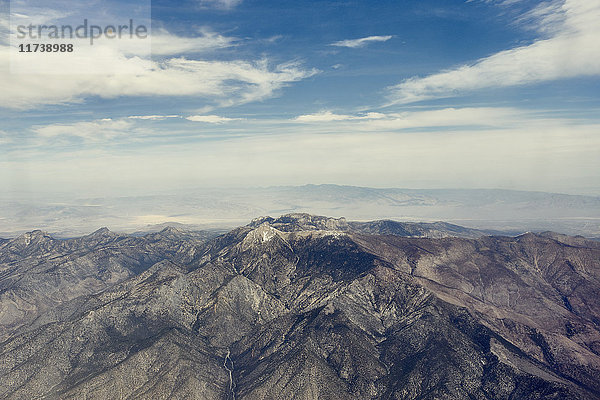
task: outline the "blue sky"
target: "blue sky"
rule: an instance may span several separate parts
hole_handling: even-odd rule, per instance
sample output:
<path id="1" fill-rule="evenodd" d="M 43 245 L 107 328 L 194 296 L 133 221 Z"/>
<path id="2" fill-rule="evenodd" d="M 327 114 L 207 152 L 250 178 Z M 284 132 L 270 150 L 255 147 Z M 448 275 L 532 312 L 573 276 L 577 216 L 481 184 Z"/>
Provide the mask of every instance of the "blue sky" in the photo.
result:
<path id="1" fill-rule="evenodd" d="M 66 1 L 48 1 L 43 8 L 32 9 L 26 0 L 3 2 L 0 83 L 0 182 L 7 191 L 42 194 L 50 191 L 110 195 L 213 186 L 257 186 L 329 183 L 381 187 L 441 188 L 500 188 L 600 195 L 600 2 L 587 0 L 347 1 L 156 0 L 152 2 L 152 58 L 143 52 L 138 42 L 112 48 L 101 43 L 71 55 L 69 67 L 84 58 L 94 60 L 94 71 L 76 71 L 61 65 L 67 58 L 38 57 L 36 67 L 43 67 L 43 73 L 17 73 L 9 67 L 11 21 L 28 18 L 49 23 L 86 16 L 91 20 L 129 18 L 128 2 L 120 2 L 113 15 L 97 15 L 102 1 L 90 2 L 80 13 L 67 12 Z"/>

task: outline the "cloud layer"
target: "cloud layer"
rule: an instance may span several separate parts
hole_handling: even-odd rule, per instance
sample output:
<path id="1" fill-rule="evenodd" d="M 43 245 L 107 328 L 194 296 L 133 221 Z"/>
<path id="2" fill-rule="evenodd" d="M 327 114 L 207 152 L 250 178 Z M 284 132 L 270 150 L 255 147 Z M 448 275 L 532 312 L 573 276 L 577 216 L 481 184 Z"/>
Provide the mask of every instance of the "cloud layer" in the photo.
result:
<path id="1" fill-rule="evenodd" d="M 445 109 L 379 115 L 366 119 L 367 114 L 318 114 L 340 116 L 327 122 L 288 120 L 276 124 L 272 121 L 245 120 L 243 134 L 228 135 L 229 124 L 214 123 L 201 129 L 184 119 L 148 120 L 131 119 L 86 121 L 35 127 L 33 132 L 38 138 L 35 148 L 18 150 L 18 157 L 28 159 L 25 164 L 12 161 L 10 156 L 0 159 L 0 184 L 9 188 L 21 167 L 30 170 L 29 185 L 49 190 L 61 185 L 116 190 L 120 187 L 169 187 L 181 185 L 246 185 L 319 183 L 332 182 L 344 184 L 407 187 L 413 186 L 426 187 L 509 187 L 533 190 L 560 191 L 593 186 L 600 178 L 600 158 L 596 157 L 600 140 L 597 123 L 567 120 L 504 108 Z M 133 151 L 127 144 L 143 136 L 144 147 Z M 206 115 L 196 119 L 206 122 L 217 122 L 228 118 Z M 183 135 L 182 129 L 186 129 L 186 140 L 175 142 L 162 139 Z M 64 149 L 49 149 L 47 143 L 68 142 Z M 75 145 L 81 139 L 90 145 Z M 164 126 L 171 122 L 173 129 Z"/>

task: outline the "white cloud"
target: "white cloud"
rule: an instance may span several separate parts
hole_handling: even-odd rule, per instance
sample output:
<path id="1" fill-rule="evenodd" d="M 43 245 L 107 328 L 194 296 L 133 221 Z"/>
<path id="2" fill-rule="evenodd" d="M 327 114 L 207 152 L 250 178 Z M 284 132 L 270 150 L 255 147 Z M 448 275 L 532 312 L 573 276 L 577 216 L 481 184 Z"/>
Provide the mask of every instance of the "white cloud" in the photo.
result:
<path id="1" fill-rule="evenodd" d="M 358 48 L 363 47 L 371 43 L 376 42 L 383 42 L 387 41 L 393 37 L 388 35 L 389 36 L 372 36 L 356 39 L 338 41 L 330 44 L 333 46 L 353 48 Z"/>
<path id="2" fill-rule="evenodd" d="M 193 37 L 182 37 L 174 35 L 165 30 L 158 30 L 151 35 L 152 55 L 174 55 L 179 54 L 205 52 L 211 50 L 229 47 L 233 45 L 234 38 L 223 36 L 213 32 L 207 31 L 202 31 L 201 36 Z"/>
<path id="3" fill-rule="evenodd" d="M 0 107 L 14 109 L 29 109 L 45 105 L 65 104 L 83 102 L 89 97 L 114 98 L 126 96 L 193 96 L 205 101 L 207 107 L 236 105 L 264 99 L 274 95 L 279 89 L 316 73 L 316 70 L 306 70 L 297 63 L 271 65 L 266 58 L 259 60 L 216 60 L 206 53 L 232 46 L 237 39 L 221 35 L 204 29 L 196 37 L 183 37 L 172 34 L 165 30 L 155 30 L 148 40 L 124 38 L 119 40 L 99 39 L 91 47 L 87 39 L 73 39 L 76 51 L 69 53 L 36 53 L 14 57 L 6 43 L 0 45 L 0 79 L 3 83 Z M 35 12 L 37 24 L 45 24 L 65 16 L 46 9 Z M 234 1 L 220 1 L 229 7 L 239 3 Z M 150 55 L 167 57 L 156 60 L 151 59 Z M 6 21 L 0 20 L 4 26 Z"/>
<path id="4" fill-rule="evenodd" d="M 435 98 L 450 97 L 466 91 L 489 88 L 524 85 L 565 78 L 600 75 L 600 47 L 597 42 L 600 35 L 600 2 L 585 0 L 567 0 L 547 2 L 523 16 L 523 21 L 527 21 L 530 27 L 550 36 L 538 40 L 529 45 L 503 51 L 479 60 L 473 64 L 462 66 L 425 77 L 413 77 L 391 88 L 390 100 L 394 103 L 407 103 Z"/>
<path id="5" fill-rule="evenodd" d="M 95 141 L 109 139 L 119 136 L 126 135 L 130 133 L 133 126 L 130 121 L 123 120 L 101 119 L 100 120 L 79 122 L 68 124 L 54 124 L 50 125 L 33 127 L 33 131 L 38 134 L 41 138 L 49 139 L 63 136 L 72 137 L 78 137 L 86 140 Z"/>
<path id="6" fill-rule="evenodd" d="M 177 115 L 148 115 L 144 116 L 131 116 L 127 117 L 130 119 L 145 120 L 163 120 L 171 118 L 181 118 L 181 116 Z"/>
<path id="7" fill-rule="evenodd" d="M 233 121 L 240 120 L 239 118 L 231 118 L 223 117 L 215 115 L 196 115 L 192 116 L 186 117 L 187 120 L 194 122 L 202 122 L 214 124 L 219 124 Z"/>
<path id="8" fill-rule="evenodd" d="M 301 122 L 323 122 L 342 121 L 355 120 L 374 119 L 385 118 L 385 115 L 380 113 L 370 113 L 363 115 L 355 115 L 336 114 L 330 111 L 323 111 L 318 113 L 312 114 L 302 115 L 295 118 L 294 121 Z"/>
<path id="9" fill-rule="evenodd" d="M 12 140 L 8 133 L 4 131 L 0 130 L 0 144 L 7 144 L 12 142 Z"/>
<path id="10" fill-rule="evenodd" d="M 1 23 L 8 28 L 12 24 L 13 27 L 17 25 L 27 25 L 31 24 L 36 25 L 53 25 L 64 18 L 69 17 L 72 13 L 68 11 L 44 7 L 36 7 L 29 5 L 20 4 L 16 3 L 17 8 L 26 7 L 21 10 L 24 13 L 12 12 L 4 14 L 9 17 L 6 21 Z M 15 7 L 14 2 L 11 6 Z"/>
<path id="11" fill-rule="evenodd" d="M 483 129 L 487 130 L 512 129 L 519 127 L 538 127 L 542 125 L 563 124 L 569 124 L 573 122 L 567 119 L 551 118 L 541 113 L 530 111 L 526 111 L 508 107 L 468 107 L 464 108 L 449 108 L 418 111 L 410 111 L 399 113 L 381 113 L 373 112 L 355 115 L 337 114 L 327 111 L 299 116 L 290 121 L 314 125 L 313 132 L 395 132 L 412 129 L 442 128 L 453 131 L 469 129 Z"/>
<path id="12" fill-rule="evenodd" d="M 224 9 L 231 9 L 242 3 L 243 0 L 200 0 L 200 3 L 202 6 L 219 8 Z"/>
<path id="13" fill-rule="evenodd" d="M 462 129 L 469 127 L 486 127 L 505 128 L 510 126 L 519 125 L 523 126 L 535 120 L 516 109 L 510 108 L 497 108 L 480 107 L 476 108 L 448 108 L 436 110 L 418 111 L 388 114 L 388 118 L 381 120 L 374 121 L 369 123 L 370 129 L 390 131 L 405 129 L 443 127 L 451 127 Z"/>
<path id="14" fill-rule="evenodd" d="M 270 43 L 274 43 L 278 41 L 279 41 L 285 37 L 282 35 L 275 35 L 268 38 L 264 39 L 265 42 Z"/>
<path id="15" fill-rule="evenodd" d="M 555 1 L 550 1 L 542 2 L 516 19 L 515 24 L 526 29 L 533 30 L 546 34 L 554 35 L 559 33 L 565 19 L 565 15 L 562 1 L 553 0 Z"/>
<path id="16" fill-rule="evenodd" d="M 236 38 L 224 36 L 208 30 L 201 30 L 197 36 L 184 37 L 175 35 L 163 29 L 157 29 L 148 36 L 148 41 L 142 40 L 136 38 L 130 39 L 126 37 L 116 40 L 96 39 L 94 47 L 89 48 L 87 39 L 75 41 L 79 51 L 83 50 L 95 52 L 91 54 L 83 54 L 87 57 L 97 57 L 103 51 L 111 50 L 114 54 L 114 57 L 121 55 L 128 57 L 135 56 L 146 58 L 151 55 L 154 56 L 169 56 L 185 54 L 193 54 L 204 53 L 233 46 Z M 73 53 L 70 57 L 74 57 Z"/>
<path id="17" fill-rule="evenodd" d="M 193 60 L 182 57 L 156 61 L 133 56 L 128 56 L 100 46 L 93 46 L 94 67 L 98 74 L 87 74 L 51 75 L 11 73 L 5 67 L 0 72 L 0 78 L 3 82 L 3 92 L 0 98 L 0 107 L 18 109 L 27 109 L 47 104 L 60 104 L 80 102 L 91 96 L 98 96 L 104 98 L 115 98 L 123 96 L 197 96 L 210 103 L 226 106 L 261 100 L 274 95 L 276 91 L 290 84 L 315 74 L 316 70 L 306 70 L 293 62 L 271 67 L 266 59 L 254 62 L 242 60 L 227 61 Z M 54 58 L 47 56 L 45 65 L 49 70 L 59 69 L 64 62 L 59 54 Z M 9 46 L 0 46 L 0 65 L 9 65 Z M 72 62 L 81 61 L 84 65 L 90 61 L 82 54 Z"/>
<path id="18" fill-rule="evenodd" d="M 2 40 L 6 34 L 8 34 L 10 30 L 10 20 L 8 15 L 9 14 L 4 12 L 1 5 L 0 6 L 0 33 L 2 33 Z"/>
<path id="19" fill-rule="evenodd" d="M 323 111 L 323 112 L 312 114 L 302 115 L 295 118 L 295 121 L 302 122 L 322 122 L 341 121 L 348 120 L 353 117 L 346 115 L 335 114 L 330 111 Z"/>

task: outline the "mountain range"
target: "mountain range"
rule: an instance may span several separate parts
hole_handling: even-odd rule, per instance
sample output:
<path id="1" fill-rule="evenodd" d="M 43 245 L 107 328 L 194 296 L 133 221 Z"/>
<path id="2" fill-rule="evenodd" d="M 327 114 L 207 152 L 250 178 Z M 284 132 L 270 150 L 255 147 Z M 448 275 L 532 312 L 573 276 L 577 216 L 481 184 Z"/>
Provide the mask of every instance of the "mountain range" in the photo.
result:
<path id="1" fill-rule="evenodd" d="M 114 233 L 105 228 L 80 238 L 58 239 L 40 230 L 0 241 L 0 399 L 490 399 L 600 399 L 600 242 L 549 232 L 509 236 L 445 223 L 361 222 L 297 213 L 277 217 L 262 217 L 228 232 L 190 231 L 169 227 L 157 232 L 132 235 Z"/>

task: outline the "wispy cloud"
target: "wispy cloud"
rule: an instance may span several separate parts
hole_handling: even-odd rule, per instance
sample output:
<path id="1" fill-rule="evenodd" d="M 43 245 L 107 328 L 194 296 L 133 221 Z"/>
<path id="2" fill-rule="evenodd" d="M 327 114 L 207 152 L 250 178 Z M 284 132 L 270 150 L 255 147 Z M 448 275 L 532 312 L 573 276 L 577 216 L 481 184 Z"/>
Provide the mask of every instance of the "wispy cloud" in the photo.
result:
<path id="1" fill-rule="evenodd" d="M 243 0 L 200 0 L 200 4 L 205 7 L 213 7 L 223 9 L 230 9 L 234 8 L 240 4 L 241 4 Z"/>
<path id="2" fill-rule="evenodd" d="M 0 144 L 5 144 L 13 142 L 9 134 L 1 130 L 0 131 Z"/>
<path id="3" fill-rule="evenodd" d="M 528 125 L 537 119 L 517 109 L 497 107 L 468 107 L 464 108 L 449 108 L 419 111 L 413 111 L 387 114 L 385 118 L 368 122 L 369 129 L 376 131 L 395 131 L 419 128 L 450 128 L 454 130 L 463 130 L 468 128 L 487 129 L 503 129 L 511 127 Z"/>
<path id="4" fill-rule="evenodd" d="M 240 120 L 239 118 L 229 118 L 216 115 L 195 115 L 193 116 L 189 116 L 185 118 L 188 120 L 194 122 L 201 122 L 215 124 L 220 124 L 228 122 Z"/>
<path id="5" fill-rule="evenodd" d="M 202 31 L 200 35 L 195 37 L 183 37 L 172 34 L 165 30 L 157 30 L 151 34 L 152 46 L 152 51 L 153 55 L 175 55 L 187 53 L 201 53 L 206 51 L 231 47 L 236 39 L 231 37 L 224 36 L 210 31 Z"/>
<path id="6" fill-rule="evenodd" d="M 468 107 L 464 108 L 450 108 L 416 111 L 410 111 L 399 113 L 383 113 L 373 112 L 355 115 L 347 114 L 337 114 L 327 111 L 299 116 L 293 119 L 292 122 L 309 123 L 320 123 L 317 125 L 327 130 L 348 131 L 355 130 L 364 132 L 401 131 L 406 129 L 439 127 L 459 129 L 472 128 L 504 128 L 529 125 L 535 121 L 540 120 L 546 122 L 543 118 L 537 115 L 528 114 L 518 109 L 507 107 Z M 328 124 L 334 126 L 328 128 Z M 343 127 L 338 125 L 344 123 Z"/>
<path id="7" fill-rule="evenodd" d="M 415 130 L 426 131 L 464 132 L 468 131 L 479 132 L 509 131 L 517 129 L 525 129 L 539 130 L 545 127 L 560 127 L 567 131 L 578 125 L 583 126 L 592 122 L 560 118 L 548 112 L 538 111 L 527 111 L 509 107 L 467 107 L 409 111 L 398 113 L 384 113 L 374 112 L 351 114 L 339 114 L 328 111 L 302 115 L 292 119 L 270 119 L 234 118 L 211 114 L 199 114 L 186 116 L 176 115 L 152 115 L 132 116 L 116 119 L 109 118 L 33 126 L 30 131 L 35 135 L 28 140 L 31 147 L 43 152 L 49 142 L 74 143 L 71 139 L 77 138 L 94 145 L 107 144 L 115 144 L 143 139 L 148 146 L 158 146 L 165 143 L 164 138 L 176 136 L 183 140 L 198 140 L 203 138 L 191 124 L 181 124 L 181 120 L 212 125 L 211 130 L 212 134 L 217 133 L 228 123 L 244 120 L 246 131 L 242 136 L 256 137 L 263 135 L 284 134 L 292 132 L 296 135 L 329 133 L 339 135 L 343 133 L 356 134 L 407 133 Z M 10 141 L 14 134 L 0 132 L 0 141 Z M 296 125 L 293 129 L 289 129 L 290 124 Z M 167 127 L 168 123 L 174 124 Z"/>
<path id="8" fill-rule="evenodd" d="M 464 65 L 425 77 L 414 77 L 390 88 L 390 98 L 393 103 L 407 103 L 435 98 L 449 97 L 459 95 L 463 92 L 486 88 L 493 88 L 524 85 L 565 78 L 600 75 L 600 47 L 597 42 L 600 35 L 600 5 L 599 1 L 577 0 L 562 0 L 545 3 L 522 16 L 521 22 L 549 36 L 540 39 L 529 45 L 503 51 L 479 60 L 473 64 Z"/>
<path id="9" fill-rule="evenodd" d="M 276 35 L 269 37 L 263 40 L 266 42 L 270 43 L 274 43 L 278 41 L 279 41 L 285 37 L 282 35 Z"/>
<path id="10" fill-rule="evenodd" d="M 302 115 L 295 118 L 294 121 L 301 122 L 311 123 L 316 122 L 324 122 L 343 121 L 355 120 L 376 119 L 383 118 L 387 117 L 383 114 L 374 112 L 362 115 L 358 115 L 336 114 L 330 111 L 324 111 L 312 114 Z"/>
<path id="11" fill-rule="evenodd" d="M 143 116 L 131 116 L 127 117 L 130 119 L 145 120 L 153 120 L 151 121 L 163 120 L 171 118 L 182 118 L 181 116 L 177 115 L 147 115 Z"/>
<path id="12" fill-rule="evenodd" d="M 360 48 L 366 46 L 371 43 L 378 42 L 384 42 L 389 40 L 393 37 L 390 35 L 385 36 L 372 36 L 356 39 L 343 40 L 335 42 L 330 44 L 332 46 L 344 47 L 353 48 Z"/>
<path id="13" fill-rule="evenodd" d="M 69 137 L 78 137 L 85 140 L 94 141 L 109 139 L 119 136 L 126 135 L 131 132 L 132 122 L 121 119 L 115 120 L 109 118 L 92 121 L 85 121 L 68 124 L 54 124 L 34 127 L 33 131 L 42 138 Z"/>

